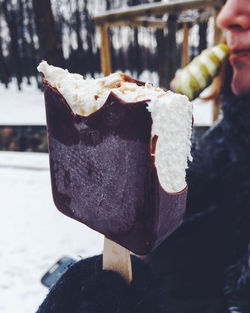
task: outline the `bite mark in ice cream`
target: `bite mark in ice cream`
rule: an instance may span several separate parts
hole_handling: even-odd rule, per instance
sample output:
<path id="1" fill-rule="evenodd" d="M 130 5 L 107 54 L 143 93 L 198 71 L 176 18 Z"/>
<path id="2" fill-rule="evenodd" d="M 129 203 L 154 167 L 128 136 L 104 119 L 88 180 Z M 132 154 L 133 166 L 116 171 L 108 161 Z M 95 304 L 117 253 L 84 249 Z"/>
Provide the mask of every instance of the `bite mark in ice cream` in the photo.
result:
<path id="1" fill-rule="evenodd" d="M 95 112 L 103 106 L 111 91 L 116 94 L 119 98 L 126 102 L 134 102 L 147 100 L 147 109 L 151 113 L 152 123 L 151 138 L 157 138 L 156 146 L 154 151 L 155 163 L 159 180 L 162 187 L 166 192 L 173 193 L 179 192 L 186 187 L 185 174 L 188 159 L 191 159 L 190 149 L 191 145 L 190 141 L 192 124 L 192 105 L 185 96 L 168 91 L 167 92 L 160 88 L 156 88 L 149 84 L 137 84 L 128 76 L 122 73 L 115 73 L 103 78 L 93 79 L 84 79 L 80 74 L 73 74 L 60 68 L 48 65 L 46 61 L 42 61 L 38 67 L 38 70 L 43 73 L 45 79 L 50 85 L 58 90 L 65 99 L 74 114 L 87 116 Z"/>

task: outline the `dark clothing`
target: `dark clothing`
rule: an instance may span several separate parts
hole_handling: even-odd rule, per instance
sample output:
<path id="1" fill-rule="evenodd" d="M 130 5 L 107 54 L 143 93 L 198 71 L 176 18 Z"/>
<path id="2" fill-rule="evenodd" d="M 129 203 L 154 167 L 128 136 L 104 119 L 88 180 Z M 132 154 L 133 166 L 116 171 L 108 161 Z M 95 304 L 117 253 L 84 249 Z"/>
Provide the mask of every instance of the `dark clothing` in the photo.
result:
<path id="1" fill-rule="evenodd" d="M 133 280 L 129 286 L 117 273 L 109 271 L 102 271 L 102 256 L 96 256 L 78 262 L 73 265 L 69 269 L 61 278 L 51 290 L 39 309 L 37 313 L 168 313 L 167 296 L 157 280 L 155 278 L 147 265 L 139 259 L 133 256 L 132 257 Z"/>
<path id="2" fill-rule="evenodd" d="M 178 312 L 185 313 L 206 312 L 217 313 L 228 312 L 228 306 L 235 307 L 241 307 L 238 312 L 250 312 L 250 271 L 249 267 L 250 255 L 248 248 L 250 241 L 250 95 L 240 98 L 234 96 L 228 89 L 223 101 L 223 119 L 202 138 L 193 154 L 194 159 L 187 172 L 188 194 L 186 218 L 182 226 L 157 249 L 148 258 L 152 266 L 164 279 L 170 301 L 173 305 L 172 313 Z"/>

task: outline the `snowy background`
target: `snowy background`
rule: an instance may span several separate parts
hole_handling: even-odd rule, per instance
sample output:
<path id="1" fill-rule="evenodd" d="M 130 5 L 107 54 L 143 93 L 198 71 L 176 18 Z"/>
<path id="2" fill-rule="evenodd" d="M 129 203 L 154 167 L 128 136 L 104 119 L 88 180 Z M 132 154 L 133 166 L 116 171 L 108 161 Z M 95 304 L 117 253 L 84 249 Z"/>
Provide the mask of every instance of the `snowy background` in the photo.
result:
<path id="1" fill-rule="evenodd" d="M 101 253 L 103 242 L 103 236 L 79 223 L 61 214 L 55 207 L 52 200 L 49 172 L 48 155 L 39 153 L 0 152 L 0 196 L 1 200 L 0 219 L 0 313 L 35 313 L 48 291 L 39 281 L 42 276 L 58 259 L 65 255 L 78 259 Z M 42 92 L 38 90 L 34 83 L 30 86 L 23 84 L 22 92 L 18 91 L 16 86 L 13 82 L 7 90 L 0 84 L 0 125 L 45 125 L 45 116 Z M 194 106 L 194 119 L 196 125 L 211 126 L 212 114 L 211 104 L 203 104 L 198 101 Z M 141 78 L 145 80 L 146 76 Z"/>
<path id="2" fill-rule="evenodd" d="M 32 84 L 30 86 L 24 83 L 22 85 L 22 92 L 18 91 L 15 81 L 9 84 L 9 88 L 7 90 L 2 83 L 0 85 L 0 125 L 45 125 L 46 123 L 43 95 L 41 91 L 37 88 L 35 80 L 31 80 Z M 212 122 L 212 106 L 211 102 L 204 102 L 198 99 L 193 102 L 194 126 L 210 126 Z M 144 71 L 138 79 L 142 81 L 147 81 L 152 83 L 156 86 L 158 86 L 158 79 L 156 73 L 149 73 L 148 71 Z M 134 77 L 130 72 L 125 73 Z"/>

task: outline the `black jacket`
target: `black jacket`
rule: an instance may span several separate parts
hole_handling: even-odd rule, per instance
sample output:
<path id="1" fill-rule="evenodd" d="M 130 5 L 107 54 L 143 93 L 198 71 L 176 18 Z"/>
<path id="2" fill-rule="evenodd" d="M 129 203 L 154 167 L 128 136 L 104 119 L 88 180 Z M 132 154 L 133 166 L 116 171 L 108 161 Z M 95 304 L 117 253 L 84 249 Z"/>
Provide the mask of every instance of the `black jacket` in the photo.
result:
<path id="1" fill-rule="evenodd" d="M 102 256 L 95 256 L 78 262 L 71 266 L 67 271 L 52 288 L 44 301 L 38 309 L 37 313 L 169 313 L 167 296 L 159 281 L 152 274 L 148 266 L 141 260 L 132 255 L 133 280 L 129 286 L 116 272 L 106 271 L 102 271 Z"/>
<path id="2" fill-rule="evenodd" d="M 165 282 L 173 308 L 173 312 L 188 312 L 192 313 L 199 312 L 229 312 L 229 307 L 235 307 L 236 312 L 250 312 L 250 271 L 249 267 L 250 257 L 250 124 L 250 95 L 239 98 L 233 95 L 230 89 L 226 89 L 223 98 L 223 119 L 203 136 L 193 154 L 193 160 L 187 172 L 187 181 L 189 186 L 186 217 L 182 226 L 148 257 L 153 269 L 164 278 Z"/>

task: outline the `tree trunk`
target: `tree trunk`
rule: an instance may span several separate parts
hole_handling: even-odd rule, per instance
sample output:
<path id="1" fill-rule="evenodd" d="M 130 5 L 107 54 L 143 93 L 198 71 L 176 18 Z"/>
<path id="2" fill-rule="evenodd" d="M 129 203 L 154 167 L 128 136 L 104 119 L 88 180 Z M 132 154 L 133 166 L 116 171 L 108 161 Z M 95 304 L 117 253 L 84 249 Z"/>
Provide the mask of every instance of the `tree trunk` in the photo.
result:
<path id="1" fill-rule="evenodd" d="M 22 71 L 22 77 L 26 76 L 28 84 L 30 85 L 31 84 L 30 79 L 31 74 L 30 57 L 28 43 L 25 34 L 27 30 L 25 24 L 24 25 L 25 7 L 26 3 L 22 0 L 19 0 L 18 4 L 19 6 L 18 12 L 19 12 L 18 24 L 19 36 L 18 35 L 20 42 L 21 40 L 20 47 L 20 48 L 22 56 L 22 62 L 23 66 Z"/>
<path id="2" fill-rule="evenodd" d="M 167 34 L 165 37 L 163 31 L 156 31 L 157 46 L 158 52 L 158 58 L 159 58 L 158 62 L 159 84 L 162 87 L 166 88 L 170 88 L 170 83 L 174 76 L 177 69 L 177 46 L 176 39 L 177 23 L 177 19 L 176 15 L 169 15 L 167 23 Z"/>
<path id="3" fill-rule="evenodd" d="M 199 48 L 199 54 L 205 49 L 207 48 L 207 26 L 208 22 L 206 21 L 199 23 L 199 45 L 198 50 Z"/>
<path id="4" fill-rule="evenodd" d="M 2 35 L 1 28 L 0 29 L 0 81 L 5 84 L 6 89 L 8 87 L 8 83 L 10 78 L 9 76 L 10 76 L 6 61 L 4 55 L 3 56 Z M 1 27 L 1 25 L 0 26 Z"/>
<path id="5" fill-rule="evenodd" d="M 83 11 L 85 20 L 84 21 L 86 30 L 87 30 L 86 38 L 87 46 L 87 53 L 88 63 L 90 64 L 90 68 L 89 70 L 92 76 L 93 78 L 96 71 L 100 71 L 100 68 L 96 67 L 95 57 L 94 53 L 93 40 L 95 33 L 95 28 L 94 23 L 92 19 L 89 14 L 89 9 L 88 11 L 87 5 L 88 1 L 86 0 L 84 0 L 84 7 Z"/>
<path id="6" fill-rule="evenodd" d="M 12 3 L 6 0 L 2 1 L 2 11 L 9 29 L 10 36 L 11 40 L 10 45 L 11 49 L 10 53 L 11 55 L 12 69 L 17 79 L 17 83 L 19 91 L 21 89 L 22 75 L 22 64 L 18 42 L 18 29 L 17 20 L 18 22 L 17 15 L 15 9 L 12 5 Z"/>
<path id="7" fill-rule="evenodd" d="M 62 48 L 60 44 L 57 39 L 56 29 L 55 24 L 54 17 L 52 11 L 51 4 L 50 0 L 32 0 L 35 18 L 35 22 L 39 41 L 40 56 L 51 64 L 58 66 L 64 66 L 64 60 L 63 55 Z"/>
<path id="8" fill-rule="evenodd" d="M 27 30 L 29 34 L 30 39 L 29 52 L 29 60 L 31 67 L 31 75 L 34 75 L 36 79 L 37 86 L 40 88 L 40 82 L 38 79 L 38 72 L 36 69 L 37 65 L 40 60 L 38 60 L 37 49 L 36 45 L 35 47 L 34 36 L 34 18 L 32 12 L 32 6 L 31 1 L 27 1 L 26 4 L 27 15 L 28 19 Z"/>
<path id="9" fill-rule="evenodd" d="M 83 42 L 81 36 L 81 28 L 82 26 L 80 14 L 79 1 L 80 0 L 75 0 L 76 2 L 75 20 L 75 29 L 77 37 L 77 41 L 78 49 L 79 51 L 83 51 Z"/>

